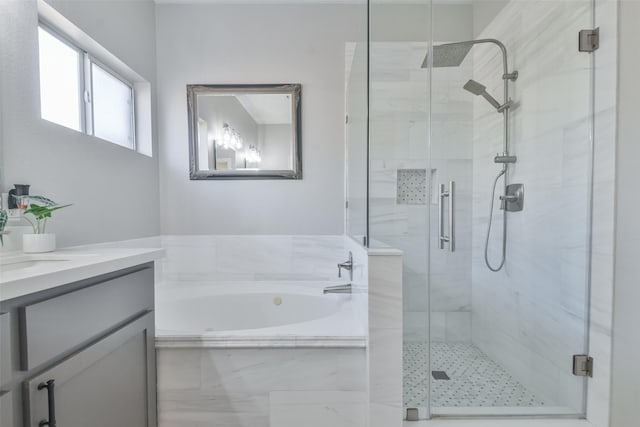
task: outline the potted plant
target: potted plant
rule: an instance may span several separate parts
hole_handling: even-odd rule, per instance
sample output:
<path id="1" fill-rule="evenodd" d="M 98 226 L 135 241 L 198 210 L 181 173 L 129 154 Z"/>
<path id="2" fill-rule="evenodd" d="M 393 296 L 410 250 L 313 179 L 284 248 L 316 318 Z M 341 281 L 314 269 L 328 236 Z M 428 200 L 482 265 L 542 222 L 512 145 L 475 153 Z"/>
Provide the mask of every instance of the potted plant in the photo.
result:
<path id="1" fill-rule="evenodd" d="M 3 236 L 6 232 L 4 230 L 8 220 L 8 214 L 6 210 L 0 208 L 0 246 L 4 246 Z"/>
<path id="2" fill-rule="evenodd" d="M 54 251 L 56 247 L 55 234 L 51 233 L 46 233 L 47 220 L 52 217 L 52 212 L 69 206 L 71 205 L 60 205 L 51 200 L 41 196 L 21 196 L 27 198 L 30 203 L 29 207 L 24 212 L 24 217 L 31 225 L 33 229 L 33 234 L 23 234 L 23 252 L 28 253 L 41 253 Z M 31 220 L 28 215 L 33 217 Z"/>

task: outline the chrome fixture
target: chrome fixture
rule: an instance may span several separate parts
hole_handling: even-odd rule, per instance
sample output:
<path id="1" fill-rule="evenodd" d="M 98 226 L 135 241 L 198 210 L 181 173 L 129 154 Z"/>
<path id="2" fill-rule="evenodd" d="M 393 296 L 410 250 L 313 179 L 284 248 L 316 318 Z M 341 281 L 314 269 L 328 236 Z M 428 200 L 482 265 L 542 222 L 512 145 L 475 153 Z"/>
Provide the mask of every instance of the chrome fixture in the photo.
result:
<path id="1" fill-rule="evenodd" d="M 352 253 L 353 252 L 349 251 L 348 260 L 342 263 L 337 263 L 338 269 L 338 277 L 341 278 L 342 276 L 342 269 L 349 271 L 349 274 L 350 280 L 353 280 L 353 258 Z"/>
<path id="2" fill-rule="evenodd" d="M 524 184 L 509 184 L 506 189 L 506 193 L 504 196 L 500 196 L 501 204 L 501 208 L 509 212 L 517 212 L 523 210 L 524 200 Z"/>
<path id="3" fill-rule="evenodd" d="M 517 161 L 517 157 L 515 156 L 509 155 L 509 156 L 497 154 L 494 158 L 494 163 L 500 164 L 511 163 L 516 163 Z"/>
<path id="4" fill-rule="evenodd" d="M 481 96 L 485 99 L 499 112 L 507 108 L 510 108 L 510 103 L 508 100 L 503 106 L 492 96 L 486 91 L 486 86 L 483 85 L 473 80 L 469 80 L 462 88 L 477 96 Z"/>
<path id="5" fill-rule="evenodd" d="M 509 72 L 506 48 L 503 43 L 496 39 L 480 39 L 460 42 L 443 44 L 433 47 L 432 66 L 436 68 L 443 67 L 452 67 L 460 65 L 474 45 L 488 43 L 496 45 L 501 51 L 503 66 L 502 75 L 504 96 L 502 104 L 487 92 L 485 86 L 473 80 L 469 80 L 464 86 L 464 89 L 487 100 L 497 112 L 503 114 L 504 129 L 503 144 L 503 152 L 494 158 L 495 163 L 502 164 L 502 168 L 494 180 L 484 252 L 485 262 L 488 268 L 494 272 L 500 271 L 504 266 L 506 258 L 507 217 L 506 212 L 511 211 L 521 210 L 523 203 L 522 184 L 518 194 L 508 194 L 508 165 L 517 162 L 517 157 L 509 154 L 510 139 L 510 121 L 509 113 L 513 104 L 509 96 L 509 81 L 516 81 L 518 77 L 518 71 Z M 501 198 L 504 207 L 503 212 L 502 253 L 501 261 L 497 267 L 492 266 L 488 258 L 488 248 L 491 231 L 496 186 L 498 181 L 503 176 L 504 188 Z M 429 55 L 427 54 L 421 67 L 425 68 L 429 66 Z M 440 247 L 443 248 L 442 234 L 440 234 Z M 519 200 L 514 200 L 512 196 L 518 196 Z M 520 209 L 516 208 L 519 203 Z"/>
<path id="6" fill-rule="evenodd" d="M 444 249 L 445 242 L 449 244 L 449 252 L 455 252 L 455 234 L 454 230 L 455 218 L 454 214 L 455 182 L 450 180 L 449 185 L 449 191 L 445 190 L 445 185 L 441 183 L 440 188 L 438 202 L 438 225 L 439 247 L 440 249 Z M 448 198 L 448 235 L 444 236 L 444 206 L 443 199 Z"/>
<path id="7" fill-rule="evenodd" d="M 336 293 L 352 293 L 352 285 L 350 284 L 347 284 L 343 285 L 331 286 L 324 288 L 323 293 L 323 294 Z"/>

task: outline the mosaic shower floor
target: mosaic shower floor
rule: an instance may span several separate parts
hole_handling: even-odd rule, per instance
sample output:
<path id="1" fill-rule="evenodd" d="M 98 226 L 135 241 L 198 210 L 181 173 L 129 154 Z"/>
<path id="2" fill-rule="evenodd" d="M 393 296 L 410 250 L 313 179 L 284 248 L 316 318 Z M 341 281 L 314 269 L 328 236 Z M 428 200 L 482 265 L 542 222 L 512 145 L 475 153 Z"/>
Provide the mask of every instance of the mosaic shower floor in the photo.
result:
<path id="1" fill-rule="evenodd" d="M 471 343 L 456 343 L 436 342 L 432 343 L 432 370 L 437 371 L 444 371 L 450 380 L 434 380 L 431 374 L 427 356 L 429 343 L 424 342 L 406 342 L 404 346 L 404 407 L 423 407 L 427 405 L 426 381 L 431 380 L 432 392 L 432 407 L 506 407 L 543 406 L 544 402 L 529 391 L 501 367 Z"/>

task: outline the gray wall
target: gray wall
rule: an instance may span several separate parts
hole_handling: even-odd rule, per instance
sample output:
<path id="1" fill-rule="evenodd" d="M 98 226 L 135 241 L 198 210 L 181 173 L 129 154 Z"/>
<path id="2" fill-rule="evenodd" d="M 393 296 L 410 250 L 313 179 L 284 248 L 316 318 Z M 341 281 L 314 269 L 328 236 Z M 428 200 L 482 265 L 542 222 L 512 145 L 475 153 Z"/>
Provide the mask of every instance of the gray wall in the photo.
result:
<path id="1" fill-rule="evenodd" d="M 238 6 L 195 4 L 183 5 L 157 4 L 157 15 L 158 77 L 161 203 L 163 234 L 341 234 L 343 230 L 344 206 L 344 60 L 345 42 L 360 38 L 366 24 L 363 6 L 299 6 L 289 5 L 267 6 L 245 5 Z M 213 83 L 220 84 L 243 83 L 302 83 L 302 128 L 303 180 L 190 181 L 188 175 L 188 142 L 185 86 L 190 83 Z"/>
<path id="2" fill-rule="evenodd" d="M 640 57 L 637 50 L 640 42 L 637 26 L 640 21 L 640 2 L 630 0 L 619 2 L 619 37 L 618 106 L 618 131 L 616 191 L 616 220 L 614 312 L 611 427 L 626 427 L 638 424 L 638 405 L 640 401 L 640 372 L 637 368 L 637 362 L 640 358 L 640 341 L 638 337 L 640 289 L 638 281 L 640 274 L 640 265 L 638 261 L 640 254 L 640 224 L 638 220 L 640 201 L 638 194 L 640 147 L 639 141 L 640 127 L 638 120 L 638 99 L 640 99 L 640 86 L 637 81 L 640 70 Z"/>
<path id="3" fill-rule="evenodd" d="M 37 8 L 35 0 L 2 0 L 0 4 L 0 45 L 3 58 L 1 88 L 2 92 L 3 192 L 15 183 L 28 183 L 32 185 L 32 193 L 44 195 L 62 203 L 74 203 L 72 207 L 56 214 L 47 230 L 57 233 L 59 246 L 109 241 L 154 235 L 160 232 L 158 209 L 159 202 L 158 169 L 157 156 L 150 158 L 123 148 L 40 119 L 37 28 Z M 50 1 L 53 5 L 79 27 L 150 82 L 155 90 L 155 32 L 154 5 L 153 1 Z"/>

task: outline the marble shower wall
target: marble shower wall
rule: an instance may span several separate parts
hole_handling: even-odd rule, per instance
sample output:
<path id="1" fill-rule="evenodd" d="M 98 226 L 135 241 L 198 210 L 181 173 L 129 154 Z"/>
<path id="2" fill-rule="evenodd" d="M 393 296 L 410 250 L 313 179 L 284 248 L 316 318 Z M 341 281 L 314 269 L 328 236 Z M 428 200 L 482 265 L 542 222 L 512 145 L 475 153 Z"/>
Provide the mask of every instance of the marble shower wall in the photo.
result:
<path id="1" fill-rule="evenodd" d="M 430 219 L 432 234 L 430 241 L 430 273 L 429 280 L 431 316 L 430 332 L 432 341 L 465 342 L 471 341 L 471 262 L 472 256 L 471 231 L 472 225 L 473 115 L 473 97 L 462 88 L 473 74 L 473 60 L 470 56 L 461 66 L 450 68 L 434 68 L 432 77 L 431 160 L 430 180 L 432 188 L 432 194 L 430 202 Z M 440 184 L 444 184 L 448 190 L 450 181 L 455 181 L 455 252 L 449 252 L 447 243 L 443 250 L 439 249 L 437 237 L 438 227 L 438 201 L 437 196 Z M 444 43 L 438 40 L 435 44 Z"/>
<path id="2" fill-rule="evenodd" d="M 496 37 L 507 46 L 511 68 L 518 70 L 520 74 L 511 94 L 516 104 L 512 114 L 512 154 L 518 155 L 518 163 L 511 167 L 510 182 L 525 184 L 525 203 L 523 212 L 508 214 L 507 264 L 500 273 L 492 273 L 485 266 L 483 253 L 492 182 L 500 168 L 492 162 L 492 157 L 502 150 L 502 118 L 481 98 L 476 98 L 474 106 L 473 149 L 473 219 L 472 302 L 473 342 L 544 400 L 546 405 L 568 407 L 577 412 L 581 412 L 583 379 L 571 375 L 571 355 L 584 353 L 587 317 L 589 180 L 591 161 L 590 124 L 591 56 L 577 51 L 576 40 L 578 31 L 591 25 L 591 1 L 510 1 L 478 37 Z M 486 85 L 495 96 L 502 95 L 501 58 L 495 46 L 478 46 L 473 50 L 474 79 Z M 500 254 L 502 212 L 497 209 L 494 213 L 495 226 L 491 241 L 490 258 L 497 264 Z"/>
<path id="3" fill-rule="evenodd" d="M 432 170 L 429 169 L 428 148 L 429 133 L 428 122 L 429 95 L 427 70 L 420 68 L 428 48 L 426 42 L 372 42 L 371 47 L 370 213 L 370 232 L 373 246 L 378 241 L 403 251 L 404 340 L 423 341 L 428 339 L 429 300 L 427 296 L 427 283 L 429 243 L 429 217 L 437 222 L 437 200 L 429 200 L 429 185 L 455 179 L 460 190 L 458 201 L 458 226 L 465 235 L 470 236 L 471 216 L 470 209 L 471 175 L 469 171 L 471 164 L 472 98 L 462 94 L 462 87 L 471 72 L 471 63 L 460 69 L 443 69 L 434 71 L 433 88 L 434 114 L 432 118 L 434 137 L 442 137 L 443 143 L 433 149 Z M 470 339 L 471 269 L 470 238 L 459 238 L 458 252 L 452 254 L 432 248 L 431 282 L 432 337 L 437 340 L 465 341 Z"/>

